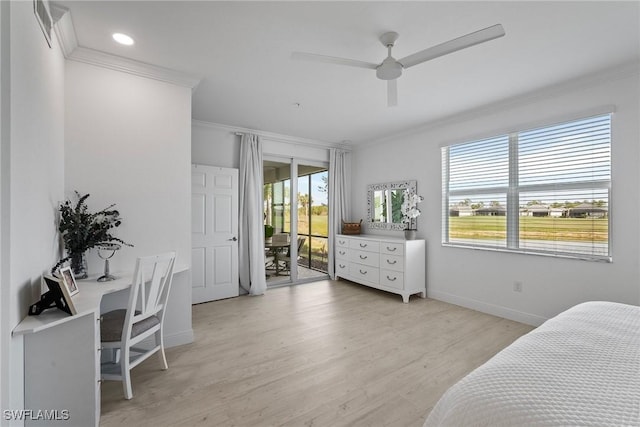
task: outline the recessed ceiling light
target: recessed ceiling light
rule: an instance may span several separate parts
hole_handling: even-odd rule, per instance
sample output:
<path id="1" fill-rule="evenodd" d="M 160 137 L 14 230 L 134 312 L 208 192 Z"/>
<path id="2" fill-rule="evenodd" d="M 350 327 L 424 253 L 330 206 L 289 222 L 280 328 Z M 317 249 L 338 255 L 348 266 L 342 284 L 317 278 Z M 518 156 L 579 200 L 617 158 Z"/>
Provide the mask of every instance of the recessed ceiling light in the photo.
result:
<path id="1" fill-rule="evenodd" d="M 134 44 L 134 40 L 129 36 L 125 34 L 119 33 L 114 33 L 112 36 L 115 41 L 121 44 L 129 46 Z"/>

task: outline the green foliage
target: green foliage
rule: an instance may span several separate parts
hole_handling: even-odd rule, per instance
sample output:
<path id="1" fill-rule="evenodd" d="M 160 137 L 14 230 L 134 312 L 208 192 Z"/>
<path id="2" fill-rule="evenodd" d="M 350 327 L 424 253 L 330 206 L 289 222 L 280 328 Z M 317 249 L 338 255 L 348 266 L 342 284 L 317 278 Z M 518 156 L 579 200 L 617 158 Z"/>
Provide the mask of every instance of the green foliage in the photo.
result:
<path id="1" fill-rule="evenodd" d="M 578 242 L 585 241 L 608 242 L 608 223 L 606 219 L 595 218 L 591 219 L 575 218 L 537 217 L 519 216 L 520 227 L 519 234 L 519 240 L 543 240 L 567 242 Z M 449 217 L 449 237 L 457 239 L 473 239 L 506 240 L 506 216 L 469 216 L 467 217 Z"/>
<path id="2" fill-rule="evenodd" d="M 319 205 L 313 206 L 311 208 L 311 212 L 312 216 L 327 216 L 328 214 L 328 206 L 324 204 L 321 205 L 317 206 Z"/>
<path id="3" fill-rule="evenodd" d="M 399 223 L 403 222 L 403 216 L 401 207 L 404 199 L 404 193 L 401 191 L 391 191 L 392 218 L 392 223 Z"/>
<path id="4" fill-rule="evenodd" d="M 69 199 L 59 205 L 60 219 L 58 229 L 63 240 L 67 255 L 54 266 L 51 271 L 55 271 L 67 261 L 82 254 L 104 242 L 116 242 L 128 246 L 132 245 L 112 235 L 111 230 L 121 225 L 120 213 L 113 208 L 115 203 L 102 210 L 94 213 L 89 212 L 86 201 L 90 194 L 81 195 L 75 190 L 77 201 L 74 205 Z"/>

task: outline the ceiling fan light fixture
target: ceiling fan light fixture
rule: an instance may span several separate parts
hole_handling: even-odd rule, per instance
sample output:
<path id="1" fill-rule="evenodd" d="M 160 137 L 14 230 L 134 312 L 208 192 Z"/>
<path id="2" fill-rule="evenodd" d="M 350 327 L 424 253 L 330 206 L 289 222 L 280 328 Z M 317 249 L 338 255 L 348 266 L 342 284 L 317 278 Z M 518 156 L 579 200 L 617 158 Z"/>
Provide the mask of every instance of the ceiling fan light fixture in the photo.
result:
<path id="1" fill-rule="evenodd" d="M 396 79 L 402 75 L 403 66 L 392 57 L 387 57 L 376 69 L 376 75 L 379 79 L 386 80 L 392 80 Z"/>

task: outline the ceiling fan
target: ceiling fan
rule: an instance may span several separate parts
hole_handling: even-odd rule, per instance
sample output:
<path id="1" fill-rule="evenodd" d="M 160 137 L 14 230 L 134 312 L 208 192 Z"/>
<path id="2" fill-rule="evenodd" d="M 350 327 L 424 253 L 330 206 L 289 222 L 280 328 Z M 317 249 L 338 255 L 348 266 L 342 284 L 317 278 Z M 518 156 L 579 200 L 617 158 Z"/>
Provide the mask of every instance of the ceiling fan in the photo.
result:
<path id="1" fill-rule="evenodd" d="M 302 52 L 292 52 L 291 59 L 304 60 L 350 66 L 371 69 L 375 69 L 377 78 L 387 81 L 387 90 L 388 106 L 397 106 L 397 79 L 402 75 L 402 70 L 438 57 L 491 40 L 504 36 L 505 32 L 501 24 L 497 24 L 486 28 L 434 46 L 397 60 L 391 56 L 391 52 L 394 45 L 399 36 L 397 32 L 386 32 L 380 36 L 379 40 L 388 50 L 388 56 L 379 64 L 362 61 Z"/>

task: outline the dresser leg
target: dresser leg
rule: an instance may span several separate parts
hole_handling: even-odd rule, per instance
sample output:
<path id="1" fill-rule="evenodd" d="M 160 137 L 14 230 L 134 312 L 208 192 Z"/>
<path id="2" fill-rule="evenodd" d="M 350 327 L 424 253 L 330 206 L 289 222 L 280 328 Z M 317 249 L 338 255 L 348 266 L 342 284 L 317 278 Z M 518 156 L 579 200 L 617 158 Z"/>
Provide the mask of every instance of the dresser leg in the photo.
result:
<path id="1" fill-rule="evenodd" d="M 420 294 L 421 298 L 425 299 L 426 297 L 426 291 L 422 291 Z"/>
<path id="2" fill-rule="evenodd" d="M 409 297 L 411 296 L 403 294 L 402 296 L 403 302 L 404 303 L 408 303 L 409 301 Z"/>

